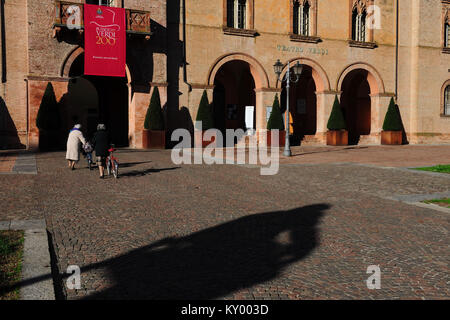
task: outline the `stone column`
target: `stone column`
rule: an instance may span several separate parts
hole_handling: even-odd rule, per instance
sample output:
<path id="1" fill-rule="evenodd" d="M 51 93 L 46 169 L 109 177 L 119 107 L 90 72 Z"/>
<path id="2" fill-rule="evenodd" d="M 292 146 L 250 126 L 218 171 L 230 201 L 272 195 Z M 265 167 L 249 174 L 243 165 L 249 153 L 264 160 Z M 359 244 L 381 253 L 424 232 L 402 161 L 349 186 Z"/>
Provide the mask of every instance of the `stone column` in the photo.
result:
<path id="1" fill-rule="evenodd" d="M 381 133 L 384 120 L 390 101 L 390 99 L 395 95 L 391 94 L 373 94 L 375 95 L 370 95 L 371 99 L 371 131 L 370 136 L 368 142 L 376 144 L 381 144 Z"/>
<path id="2" fill-rule="evenodd" d="M 275 88 L 260 88 L 255 90 L 256 96 L 255 117 L 256 115 L 256 135 L 259 142 L 264 145 L 266 142 L 267 122 L 268 117 L 271 116 L 267 112 L 267 107 L 272 107 L 276 93 L 280 102 L 281 94 L 281 89 Z"/>
<path id="3" fill-rule="evenodd" d="M 341 92 L 331 91 L 324 91 L 320 92 L 316 92 L 317 102 L 317 122 L 316 133 L 315 138 L 317 143 L 326 144 L 326 134 L 328 130 L 327 127 L 328 120 L 332 109 L 335 97 L 336 96 L 340 99 Z"/>

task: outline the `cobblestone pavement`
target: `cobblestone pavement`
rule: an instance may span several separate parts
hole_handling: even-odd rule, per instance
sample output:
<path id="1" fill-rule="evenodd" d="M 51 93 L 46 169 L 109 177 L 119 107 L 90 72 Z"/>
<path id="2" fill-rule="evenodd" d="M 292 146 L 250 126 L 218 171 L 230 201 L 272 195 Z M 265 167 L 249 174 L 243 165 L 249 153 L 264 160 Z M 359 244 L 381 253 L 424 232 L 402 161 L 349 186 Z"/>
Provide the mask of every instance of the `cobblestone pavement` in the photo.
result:
<path id="1" fill-rule="evenodd" d="M 100 180 L 96 171 L 89 171 L 83 161 L 75 171 L 68 170 L 63 153 L 37 154 L 38 175 L 0 175 L 1 220 L 45 218 L 54 244 L 60 270 L 65 271 L 68 265 L 79 265 L 82 269 L 82 290 L 66 290 L 67 299 L 138 298 L 163 299 L 386 299 L 448 299 L 450 295 L 449 244 L 450 214 L 389 199 L 398 196 L 450 192 L 450 178 L 420 172 L 347 164 L 282 164 L 278 176 L 261 176 L 258 168 L 228 165 L 174 165 L 170 159 L 170 151 L 120 150 L 117 155 L 121 163 L 121 178 Z M 379 265 L 381 270 L 381 290 L 369 290 L 366 285 L 367 269 L 371 265 Z"/>

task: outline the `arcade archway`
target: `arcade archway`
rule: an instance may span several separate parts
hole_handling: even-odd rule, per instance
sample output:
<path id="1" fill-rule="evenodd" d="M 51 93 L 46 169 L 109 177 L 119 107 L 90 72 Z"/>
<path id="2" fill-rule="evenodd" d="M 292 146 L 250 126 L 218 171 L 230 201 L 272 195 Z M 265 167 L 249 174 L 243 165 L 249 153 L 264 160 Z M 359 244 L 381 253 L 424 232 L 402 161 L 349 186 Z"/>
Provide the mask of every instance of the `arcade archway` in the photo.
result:
<path id="1" fill-rule="evenodd" d="M 118 146 L 128 146 L 129 117 L 128 112 L 128 95 L 127 78 L 114 77 L 92 76 L 84 75 L 84 54 L 80 53 L 71 63 L 70 68 L 66 68 L 70 79 L 69 84 L 69 90 L 65 98 L 71 109 L 68 113 L 67 126 L 71 126 L 75 121 L 84 124 L 84 131 L 88 138 L 92 137 L 98 123 L 105 123 L 109 132 L 112 143 Z M 90 89 L 86 91 L 80 90 L 81 87 L 89 87 Z M 93 103 L 95 95 L 97 98 L 97 104 Z M 79 101 L 90 101 L 84 104 Z"/>
<path id="2" fill-rule="evenodd" d="M 306 135 L 315 135 L 317 128 L 317 109 L 316 86 L 312 73 L 313 69 L 309 66 L 303 64 L 303 71 L 297 83 L 291 83 L 289 99 L 290 117 L 290 123 L 291 141 L 293 145 L 299 145 Z M 282 86 L 281 103 L 281 110 L 284 114 L 286 110 L 286 85 L 284 81 Z"/>
<path id="3" fill-rule="evenodd" d="M 251 72 L 249 63 L 241 60 L 234 60 L 224 63 L 215 74 L 214 80 L 213 103 L 213 108 L 215 124 L 216 128 L 222 131 L 226 129 L 246 129 L 245 120 L 245 110 L 246 106 L 256 106 L 255 81 Z M 256 112 L 256 108 L 254 108 L 253 118 L 254 120 L 253 126 L 255 129 Z"/>
<path id="4" fill-rule="evenodd" d="M 371 131 L 371 96 L 370 98 L 371 88 L 368 79 L 369 72 L 364 69 L 355 69 L 348 73 L 343 80 L 342 84 L 341 105 L 349 134 L 349 144 L 353 145 L 358 144 L 362 136 L 370 135 Z"/>

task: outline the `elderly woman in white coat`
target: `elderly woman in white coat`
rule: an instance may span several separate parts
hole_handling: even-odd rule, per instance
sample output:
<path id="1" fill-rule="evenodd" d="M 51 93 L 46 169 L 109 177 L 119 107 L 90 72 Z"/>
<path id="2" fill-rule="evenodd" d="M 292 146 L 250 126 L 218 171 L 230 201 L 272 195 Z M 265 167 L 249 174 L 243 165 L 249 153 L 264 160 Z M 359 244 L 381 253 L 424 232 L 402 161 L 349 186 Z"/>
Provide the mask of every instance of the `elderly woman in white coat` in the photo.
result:
<path id="1" fill-rule="evenodd" d="M 75 168 L 75 164 L 79 161 L 80 155 L 80 142 L 83 146 L 86 142 L 86 141 L 80 129 L 81 129 L 81 125 L 80 124 L 76 124 L 72 130 L 70 132 L 67 142 L 67 149 L 66 158 L 69 162 L 69 168 L 72 170 L 76 169 Z"/>

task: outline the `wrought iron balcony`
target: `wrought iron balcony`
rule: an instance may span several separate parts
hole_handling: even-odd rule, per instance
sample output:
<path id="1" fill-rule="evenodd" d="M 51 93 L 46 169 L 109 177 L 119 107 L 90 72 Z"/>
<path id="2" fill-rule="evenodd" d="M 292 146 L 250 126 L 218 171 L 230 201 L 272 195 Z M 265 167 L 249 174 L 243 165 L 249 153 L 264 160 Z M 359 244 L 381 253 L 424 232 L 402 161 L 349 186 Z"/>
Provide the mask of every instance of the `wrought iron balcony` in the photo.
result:
<path id="1" fill-rule="evenodd" d="M 65 28 L 68 28 L 69 23 L 76 29 L 83 31 L 84 29 L 84 7 L 82 3 L 76 3 L 65 1 L 61 1 L 55 0 L 55 21 L 53 26 L 55 35 Z M 127 34 L 132 34 L 145 36 L 147 40 L 151 34 L 151 24 L 150 13 L 146 11 L 130 9 L 125 9 L 126 13 L 126 30 Z M 70 19 L 74 19 L 73 15 L 75 11 L 79 12 L 79 21 L 80 25 L 74 25 Z M 74 23 L 77 20 L 73 20 Z"/>

